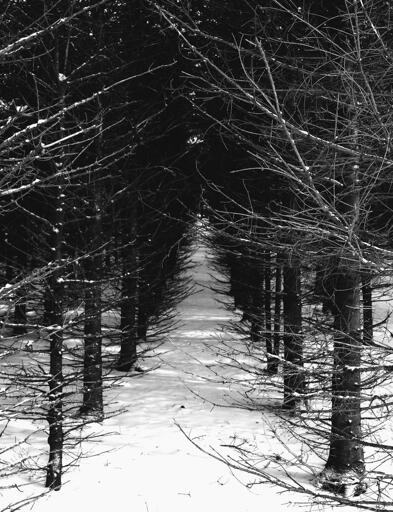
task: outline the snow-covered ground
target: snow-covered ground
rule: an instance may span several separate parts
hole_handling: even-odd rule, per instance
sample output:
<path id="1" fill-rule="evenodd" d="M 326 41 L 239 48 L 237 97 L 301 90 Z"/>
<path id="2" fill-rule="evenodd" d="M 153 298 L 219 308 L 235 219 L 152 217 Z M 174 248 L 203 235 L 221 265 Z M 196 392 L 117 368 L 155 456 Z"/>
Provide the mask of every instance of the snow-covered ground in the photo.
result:
<path id="1" fill-rule="evenodd" d="M 86 428 L 85 433 L 104 434 L 99 440 L 83 442 L 81 451 L 82 457 L 64 476 L 65 484 L 59 492 L 50 492 L 26 507 L 38 512 L 91 510 L 102 512 L 115 508 L 119 511 L 148 512 L 187 512 L 196 511 L 257 512 L 268 507 L 272 512 L 287 509 L 292 496 L 279 494 L 274 490 L 261 485 L 249 489 L 243 484 L 254 480 L 244 475 L 233 475 L 228 467 L 198 450 L 181 431 L 179 427 L 205 448 L 213 447 L 219 451 L 222 444 L 232 444 L 243 437 L 251 439 L 263 436 L 265 443 L 269 443 L 268 434 L 262 426 L 260 413 L 231 407 L 216 407 L 213 403 L 230 404 L 237 391 L 225 382 L 220 383 L 204 365 L 216 364 L 214 353 L 205 346 L 214 345 L 219 337 L 224 337 L 221 324 L 231 317 L 212 291 L 204 287 L 211 279 L 206 259 L 206 250 L 202 248 L 195 252 L 193 258 L 196 264 L 192 272 L 199 285 L 198 292 L 185 300 L 178 308 L 182 324 L 149 359 L 142 364 L 146 367 L 160 365 L 153 372 L 123 378 L 120 386 L 107 391 L 108 410 L 127 409 L 123 413 Z M 0 510 L 6 509 L 7 505 L 22 501 L 28 497 L 45 491 L 42 485 L 44 473 L 28 471 L 12 477 L 14 487 L 0 490 Z M 32 437 L 28 447 L 31 452 L 47 454 L 46 437 L 33 422 L 19 420 L 9 427 L 3 443 L 12 435 L 23 437 L 30 431 Z M 15 459 L 22 455 L 16 448 Z"/>
<path id="2" fill-rule="evenodd" d="M 236 450 L 225 447 L 231 445 L 254 446 L 275 458 L 289 457 L 285 447 L 293 448 L 293 476 L 307 487 L 315 490 L 307 473 L 308 454 L 301 452 L 298 442 L 282 432 L 278 441 L 276 433 L 280 431 L 274 414 L 233 406 L 241 397 L 241 382 L 235 382 L 240 370 L 222 364 L 225 354 L 217 357 L 215 347 L 221 340 L 234 347 L 241 342 L 224 330 L 223 324 L 235 317 L 222 303 L 223 298 L 207 288 L 212 281 L 206 248 L 201 247 L 193 253 L 193 278 L 198 285 L 197 291 L 178 306 L 180 326 L 151 356 L 140 364 L 145 369 L 153 367 L 152 371 L 123 377 L 117 386 L 106 391 L 107 412 L 124 411 L 107 419 L 101 424 L 94 424 L 84 428 L 82 435 L 93 436 L 81 444 L 80 459 L 64 474 L 64 484 L 60 492 L 44 492 L 44 471 L 26 471 L 3 480 L 3 489 L 0 482 L 0 511 L 17 509 L 6 507 L 36 495 L 45 494 L 25 507 L 37 512 L 76 512 L 83 510 L 102 512 L 110 510 L 140 512 L 217 512 L 248 512 L 296 510 L 302 505 L 309 511 L 312 504 L 309 498 L 268 485 L 248 485 L 258 480 L 253 475 L 236 472 L 196 448 L 187 436 L 208 451 L 236 455 Z M 8 445 L 13 435 L 16 441 L 31 433 L 31 439 L 14 450 L 13 457 L 15 461 L 26 455 L 41 454 L 42 465 L 47 459 L 47 446 L 44 425 L 27 420 L 12 421 L 0 441 L 0 448 Z M 304 463 L 304 473 L 300 472 L 296 452 L 300 454 Z M 67 460 L 75 456 L 76 449 L 67 454 Z"/>

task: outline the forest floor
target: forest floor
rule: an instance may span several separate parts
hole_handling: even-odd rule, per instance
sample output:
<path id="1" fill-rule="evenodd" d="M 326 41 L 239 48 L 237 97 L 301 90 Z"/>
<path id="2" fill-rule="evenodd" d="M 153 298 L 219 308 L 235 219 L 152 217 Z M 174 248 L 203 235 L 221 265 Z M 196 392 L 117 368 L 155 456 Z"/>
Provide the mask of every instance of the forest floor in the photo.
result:
<path id="1" fill-rule="evenodd" d="M 189 439 L 207 450 L 236 455 L 233 450 L 223 447 L 244 442 L 261 447 L 278 457 L 286 448 L 276 440 L 273 414 L 234 406 L 234 402 L 241 403 L 241 387 L 233 381 L 239 369 L 224 366 L 215 353 L 215 346 L 221 341 L 239 343 L 222 328 L 224 323 L 236 317 L 222 304 L 223 297 L 209 289 L 215 274 L 209 267 L 206 249 L 200 248 L 193 253 L 194 266 L 190 271 L 197 286 L 196 293 L 190 296 L 178 306 L 180 325 L 149 358 L 141 362 L 143 369 L 154 368 L 149 372 L 124 376 L 116 386 L 106 391 L 107 412 L 124 409 L 123 413 L 107 418 L 104 422 L 85 427 L 84 435 L 98 435 L 95 441 L 84 441 L 81 446 L 81 459 L 65 473 L 63 488 L 58 492 L 46 493 L 25 508 L 37 512 L 66 512 L 84 510 L 103 512 L 114 508 L 118 511 L 147 512 L 211 512 L 221 510 L 228 512 L 248 512 L 296 510 L 300 507 L 310 510 L 313 503 L 298 493 L 285 492 L 269 484 L 258 485 L 258 479 L 249 474 L 233 471 L 227 466 L 199 450 Z M 13 477 L 14 487 L 2 490 L 0 496 L 0 511 L 16 509 L 7 506 L 43 492 L 43 473 L 28 471 Z M 38 427 L 26 419 L 14 426 L 13 435 L 23 434 Z M 32 438 L 32 447 L 38 452 L 47 453 L 46 439 L 43 433 Z M 315 510 L 322 510 L 317 504 Z"/>

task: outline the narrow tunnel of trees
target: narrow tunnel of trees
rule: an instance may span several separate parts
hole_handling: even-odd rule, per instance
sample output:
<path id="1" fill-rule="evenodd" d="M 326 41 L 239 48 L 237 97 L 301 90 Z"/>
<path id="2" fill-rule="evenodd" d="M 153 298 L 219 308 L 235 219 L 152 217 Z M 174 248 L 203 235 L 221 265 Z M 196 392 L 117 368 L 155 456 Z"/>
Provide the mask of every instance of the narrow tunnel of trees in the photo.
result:
<path id="1" fill-rule="evenodd" d="M 322 460 L 314 472 L 313 492 L 328 493 L 344 505 L 376 485 L 365 454 L 371 446 L 381 457 L 391 456 L 391 445 L 367 434 L 377 429 L 369 413 L 386 417 L 390 395 L 376 412 L 381 385 L 390 380 L 392 347 L 386 340 L 388 321 L 376 323 L 373 315 L 378 297 L 390 292 L 392 269 L 392 119 L 391 94 L 393 8 L 388 1 L 372 0 L 227 2 L 156 0 L 58 2 L 8 1 L 0 22 L 0 159 L 2 171 L 0 179 L 0 300 L 6 311 L 1 320 L 0 348 L 4 353 L 29 354 L 30 363 L 22 372 L 17 363 L 4 367 L 3 381 L 23 391 L 31 404 L 31 416 L 48 422 L 47 488 L 61 489 L 64 451 L 72 432 L 86 423 L 103 421 L 106 414 L 105 391 L 118 379 L 142 372 L 140 358 L 164 339 L 176 323 L 176 306 L 193 288 L 185 276 L 197 223 L 211 251 L 214 264 L 228 278 L 221 291 L 231 297 L 230 306 L 239 320 L 226 327 L 244 341 L 244 353 L 253 360 L 257 384 L 270 390 L 278 417 Z M 69 349 L 69 339 L 84 340 L 78 350 Z M 378 498 L 355 502 L 367 508 Z M 285 478 L 277 484 L 293 490 Z"/>

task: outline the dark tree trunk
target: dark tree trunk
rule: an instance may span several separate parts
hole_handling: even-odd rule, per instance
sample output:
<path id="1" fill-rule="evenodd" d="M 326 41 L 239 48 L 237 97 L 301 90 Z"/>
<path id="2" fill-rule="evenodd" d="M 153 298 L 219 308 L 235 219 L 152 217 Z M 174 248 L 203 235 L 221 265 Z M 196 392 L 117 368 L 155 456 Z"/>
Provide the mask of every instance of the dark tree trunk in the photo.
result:
<path id="1" fill-rule="evenodd" d="M 280 334 L 281 312 L 282 292 L 281 294 L 282 282 L 282 274 L 280 265 L 277 260 L 277 265 L 275 273 L 275 288 L 274 311 L 274 323 L 273 346 L 273 355 L 275 356 L 271 363 L 270 368 L 271 373 L 277 374 L 278 372 L 279 361 L 280 351 Z"/>
<path id="2" fill-rule="evenodd" d="M 63 437 L 63 407 L 62 403 L 63 393 L 62 355 L 63 345 L 63 334 L 62 330 L 63 318 L 62 309 L 63 287 L 57 274 L 48 280 L 48 291 L 46 305 L 48 309 L 46 312 L 46 317 L 51 328 L 50 333 L 50 376 L 48 381 L 49 387 L 49 408 L 47 418 L 49 426 L 49 434 L 48 438 L 49 450 L 49 461 L 47 466 L 46 487 L 56 490 L 61 488 L 62 469 Z"/>
<path id="3" fill-rule="evenodd" d="M 332 410 L 330 448 L 329 456 L 324 472 L 324 487 L 345 494 L 347 482 L 344 477 L 356 474 L 360 479 L 364 472 L 364 455 L 361 440 L 361 380 L 360 367 L 361 361 L 360 280 L 359 273 L 347 271 L 337 274 L 337 282 L 335 294 L 335 305 L 336 312 L 334 324 L 335 329 L 334 350 L 334 371 L 332 381 Z"/>
<path id="4" fill-rule="evenodd" d="M 45 294 L 45 311 L 44 316 L 50 329 L 49 333 L 50 345 L 50 372 L 48 381 L 49 389 L 49 408 L 47 418 L 49 426 L 48 442 L 49 446 L 49 458 L 46 477 L 46 486 L 54 490 L 59 490 L 61 486 L 63 460 L 63 444 L 64 440 L 63 427 L 63 387 L 64 383 L 63 372 L 63 332 L 64 272 L 64 227 L 66 202 L 64 177 L 58 170 L 65 168 L 66 164 L 65 148 L 64 147 L 57 161 L 53 160 L 53 168 L 56 186 L 56 196 L 54 197 L 52 218 L 53 228 L 51 235 L 50 246 L 53 252 L 52 256 L 56 263 L 56 268 L 48 279 Z M 64 81 L 58 81 L 58 88 L 61 106 L 65 106 L 65 85 Z M 58 136 L 63 137 L 65 133 L 64 119 L 60 118 Z M 56 40 L 56 59 L 59 64 L 59 47 L 61 39 Z"/>
<path id="5" fill-rule="evenodd" d="M 84 263 L 85 273 L 85 279 L 89 284 L 85 291 L 85 311 L 84 334 L 84 363 L 83 392 L 83 404 L 80 410 L 81 414 L 92 414 L 100 421 L 103 417 L 102 365 L 102 342 L 101 319 L 101 287 L 100 283 L 101 269 L 102 264 L 100 256 L 87 258 Z"/>
<path id="6" fill-rule="evenodd" d="M 242 321 L 251 321 L 252 315 L 252 287 L 254 282 L 249 280 L 251 271 L 250 267 L 250 263 L 247 256 L 247 251 L 243 249 L 243 256 L 241 257 L 236 256 L 232 262 L 231 269 L 231 290 L 234 297 L 234 304 L 236 308 L 240 309 L 243 313 Z"/>
<path id="7" fill-rule="evenodd" d="M 49 426 L 48 444 L 50 449 L 46 480 L 46 486 L 54 490 L 59 490 L 61 486 L 62 470 L 63 440 L 63 388 L 64 380 L 62 371 L 63 367 L 63 310 L 64 292 L 63 275 L 64 271 L 63 248 L 63 236 L 65 197 L 61 183 L 57 187 L 57 195 L 54 202 L 54 217 L 52 239 L 52 245 L 57 266 L 48 280 L 45 295 L 45 311 L 44 316 L 49 327 L 50 352 L 50 370 L 48 382 L 49 388 L 49 408 L 47 418 Z"/>
<path id="8" fill-rule="evenodd" d="M 373 310 L 372 291 L 371 280 L 370 275 L 366 274 L 362 274 L 362 288 L 363 310 L 363 344 L 370 344 L 373 340 Z"/>
<path id="9" fill-rule="evenodd" d="M 254 280 L 251 279 L 251 263 L 248 270 L 250 293 L 250 303 L 248 307 L 249 313 L 249 317 L 251 322 L 250 333 L 251 341 L 254 343 L 262 343 L 264 336 L 265 319 L 264 300 L 264 274 L 259 262 L 254 267 Z"/>
<path id="10" fill-rule="evenodd" d="M 130 274 L 128 266 L 128 272 L 123 276 L 122 283 L 121 312 L 121 322 L 120 326 L 121 330 L 120 352 L 117 369 L 123 371 L 129 371 L 135 363 L 137 358 L 137 353 L 136 349 L 138 333 L 137 332 L 136 300 L 137 288 L 137 280 L 135 275 Z"/>
<path id="11" fill-rule="evenodd" d="M 85 293 L 84 351 L 84 363 L 83 402 L 80 413 L 94 416 L 100 422 L 104 417 L 103 406 L 102 347 L 102 324 L 101 283 L 103 276 L 104 257 L 101 248 L 103 237 L 103 225 L 102 212 L 104 207 L 102 198 L 103 194 L 101 180 L 98 172 L 95 176 L 95 181 L 90 185 L 89 190 L 92 195 L 90 198 L 92 223 L 88 230 L 92 254 L 84 262 L 84 270 L 86 286 Z M 99 97 L 97 103 L 98 116 L 100 120 L 96 142 L 96 151 L 97 159 L 101 159 L 103 140 L 103 108 Z M 97 40 L 101 41 L 102 27 L 101 11 L 100 9 L 98 27 L 99 33 Z"/>
<path id="12" fill-rule="evenodd" d="M 363 478 L 365 469 L 361 427 L 361 370 L 360 372 L 362 350 L 361 329 L 361 307 L 360 294 L 361 282 L 360 263 L 354 259 L 354 254 L 352 250 L 348 255 L 343 254 L 335 267 L 334 306 L 334 353 L 332 383 L 332 408 L 330 446 L 329 456 L 323 473 L 323 487 L 344 495 L 364 493 Z M 348 237 L 357 236 L 360 211 L 360 168 L 361 162 L 359 158 L 350 165 L 343 165 L 341 179 L 341 193 L 336 196 L 336 204 L 341 214 L 346 216 L 347 223 L 352 226 Z M 353 120 L 352 144 L 360 152 L 357 123 L 358 107 L 358 100 L 355 90 L 351 90 L 352 104 L 348 111 Z M 357 6 L 355 2 L 354 7 L 355 16 L 357 14 Z M 350 70 L 353 63 L 348 66 Z"/>
<path id="13" fill-rule="evenodd" d="M 13 330 L 13 335 L 21 335 L 26 334 L 27 330 L 26 326 L 27 320 L 27 291 L 25 286 L 19 286 L 16 291 L 16 300 L 14 308 L 13 321 L 14 325 Z M 9 282 L 16 278 L 18 273 L 24 274 L 28 268 L 27 257 L 23 255 L 13 256 L 13 266 L 7 265 L 7 277 L 9 278 Z"/>
<path id="14" fill-rule="evenodd" d="M 274 351 L 272 341 L 272 324 L 271 301 L 271 255 L 269 251 L 265 252 L 264 261 L 265 266 L 264 275 L 264 288 L 265 324 L 265 338 L 267 357 L 267 371 L 270 373 L 275 373 L 275 367 L 276 359 L 274 356 Z"/>
<path id="15" fill-rule="evenodd" d="M 137 359 L 138 319 L 138 265 L 137 232 L 136 204 L 132 205 L 130 217 L 130 232 L 131 244 L 122 248 L 122 256 L 123 272 L 121 294 L 121 320 L 120 327 L 121 331 L 120 348 L 120 352 L 117 369 L 121 371 L 129 371 L 133 366 Z"/>
<path id="16" fill-rule="evenodd" d="M 138 308 L 137 317 L 137 333 L 138 339 L 143 340 L 141 341 L 146 341 L 147 337 L 148 322 L 147 301 L 147 295 L 144 283 L 139 282 L 138 291 L 138 305 L 137 310 Z"/>
<path id="17" fill-rule="evenodd" d="M 302 331 L 301 285 L 300 278 L 300 268 L 297 266 L 289 266 L 288 264 L 284 267 L 283 274 L 283 282 L 284 286 L 283 295 L 284 325 L 284 395 L 283 406 L 285 409 L 294 410 L 302 398 L 304 391 L 303 350 Z"/>
<path id="18" fill-rule="evenodd" d="M 231 293 L 234 299 L 235 308 L 240 309 L 244 311 L 245 304 L 247 303 L 247 284 L 244 278 L 244 271 L 245 265 L 241 257 L 235 256 L 231 262 L 231 268 L 230 266 L 231 276 L 230 280 L 231 284 Z"/>

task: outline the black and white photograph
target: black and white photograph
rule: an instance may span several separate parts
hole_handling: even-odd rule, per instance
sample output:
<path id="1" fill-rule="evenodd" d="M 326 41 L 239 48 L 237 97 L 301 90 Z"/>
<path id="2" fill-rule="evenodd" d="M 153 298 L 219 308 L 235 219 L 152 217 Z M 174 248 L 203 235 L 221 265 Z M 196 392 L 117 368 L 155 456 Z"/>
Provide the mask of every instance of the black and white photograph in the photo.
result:
<path id="1" fill-rule="evenodd" d="M 310 512 L 393 511 L 393 0 L 2 0 L 0 12 L 0 512 L 111 512 Z"/>

